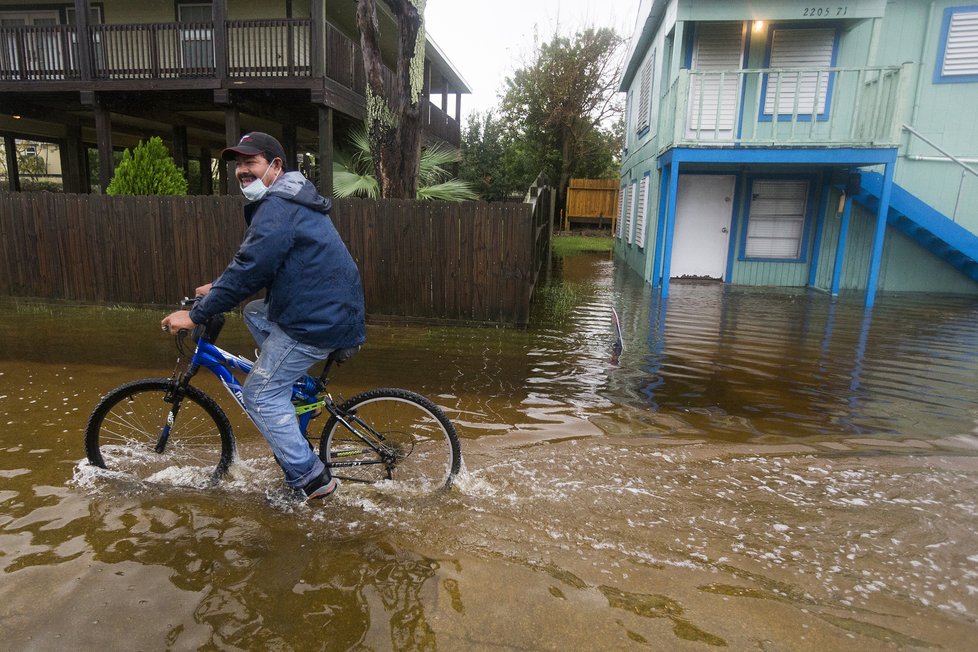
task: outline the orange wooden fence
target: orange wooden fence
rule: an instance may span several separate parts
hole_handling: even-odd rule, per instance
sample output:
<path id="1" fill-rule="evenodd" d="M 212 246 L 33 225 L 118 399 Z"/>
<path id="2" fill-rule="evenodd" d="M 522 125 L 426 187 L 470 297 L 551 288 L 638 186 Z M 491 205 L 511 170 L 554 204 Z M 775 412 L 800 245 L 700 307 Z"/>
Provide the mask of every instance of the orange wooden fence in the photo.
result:
<path id="1" fill-rule="evenodd" d="M 619 182 L 614 179 L 584 179 L 572 178 L 568 186 L 564 216 L 564 230 L 569 230 L 574 224 L 583 224 L 602 227 L 609 226 L 614 233 L 618 202 Z"/>

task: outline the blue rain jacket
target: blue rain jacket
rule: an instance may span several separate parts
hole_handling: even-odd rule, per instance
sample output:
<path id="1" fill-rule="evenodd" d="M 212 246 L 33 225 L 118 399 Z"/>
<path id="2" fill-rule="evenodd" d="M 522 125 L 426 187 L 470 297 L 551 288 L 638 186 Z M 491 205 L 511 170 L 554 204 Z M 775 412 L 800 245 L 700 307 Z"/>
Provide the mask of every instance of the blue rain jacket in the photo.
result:
<path id="1" fill-rule="evenodd" d="M 319 194 L 314 185 L 299 172 L 289 172 L 275 181 L 264 198 L 245 207 L 245 218 L 248 225 L 243 241 L 233 260 L 214 283 L 209 293 L 190 313 L 191 320 L 199 324 L 214 315 L 230 310 L 263 288 L 267 289 L 268 317 L 293 339 L 306 344 L 333 349 L 360 346 L 365 340 L 365 313 L 362 287 L 358 268 L 330 219 L 331 200 Z"/>

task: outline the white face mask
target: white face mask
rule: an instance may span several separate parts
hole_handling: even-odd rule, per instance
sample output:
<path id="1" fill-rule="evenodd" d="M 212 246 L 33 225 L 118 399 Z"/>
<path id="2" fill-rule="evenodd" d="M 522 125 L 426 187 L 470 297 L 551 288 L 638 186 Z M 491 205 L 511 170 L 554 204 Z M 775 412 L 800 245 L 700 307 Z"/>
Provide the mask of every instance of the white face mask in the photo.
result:
<path id="1" fill-rule="evenodd" d="M 250 202 L 261 200 L 267 193 L 270 188 L 264 184 L 265 177 L 271 169 L 272 165 L 276 159 L 273 159 L 263 175 L 260 179 L 256 179 L 246 186 L 240 187 L 245 198 Z"/>

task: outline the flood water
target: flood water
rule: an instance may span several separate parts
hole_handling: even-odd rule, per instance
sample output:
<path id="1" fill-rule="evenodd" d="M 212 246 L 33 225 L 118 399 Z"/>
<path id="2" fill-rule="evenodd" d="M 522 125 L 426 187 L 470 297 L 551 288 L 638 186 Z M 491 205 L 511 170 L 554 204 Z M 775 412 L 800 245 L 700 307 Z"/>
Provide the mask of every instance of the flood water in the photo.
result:
<path id="1" fill-rule="evenodd" d="M 448 495 L 422 499 L 390 490 L 346 485 L 326 503 L 307 506 L 283 500 L 280 475 L 257 432 L 237 428 L 241 458 L 229 480 L 212 489 L 181 473 L 149 486 L 126 485 L 100 476 L 84 462 L 82 429 L 100 394 L 132 378 L 169 375 L 176 360 L 172 340 L 157 332 L 162 312 L 6 303 L 0 320 L 0 648 L 14 650 L 104 649 L 447 650 L 682 649 L 789 650 L 973 649 L 978 622 L 978 299 L 881 296 L 870 314 L 855 295 L 836 302 L 819 293 L 675 282 L 667 303 L 603 255 L 578 255 L 554 263 L 555 288 L 543 292 L 527 330 L 370 324 L 366 349 L 334 375 L 332 393 L 347 396 L 372 386 L 403 386 L 433 397 L 456 422 L 463 441 L 464 472 Z M 252 349 L 242 322 L 231 319 L 221 346 L 244 353 Z M 612 305 L 620 313 L 625 350 L 613 355 Z M 234 406 L 218 387 L 206 387 L 230 413 Z"/>

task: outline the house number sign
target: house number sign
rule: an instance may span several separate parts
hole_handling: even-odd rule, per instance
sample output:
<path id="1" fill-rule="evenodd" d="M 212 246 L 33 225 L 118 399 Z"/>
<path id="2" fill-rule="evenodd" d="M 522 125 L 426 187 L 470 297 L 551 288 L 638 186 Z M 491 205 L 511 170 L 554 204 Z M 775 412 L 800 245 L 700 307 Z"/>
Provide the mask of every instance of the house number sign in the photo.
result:
<path id="1" fill-rule="evenodd" d="M 809 6 L 803 8 L 802 16 L 808 18 L 837 18 L 846 17 L 849 9 L 847 5 L 839 5 L 837 6 Z"/>

